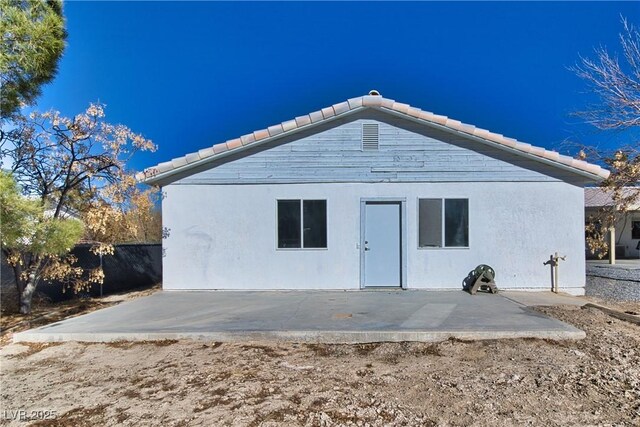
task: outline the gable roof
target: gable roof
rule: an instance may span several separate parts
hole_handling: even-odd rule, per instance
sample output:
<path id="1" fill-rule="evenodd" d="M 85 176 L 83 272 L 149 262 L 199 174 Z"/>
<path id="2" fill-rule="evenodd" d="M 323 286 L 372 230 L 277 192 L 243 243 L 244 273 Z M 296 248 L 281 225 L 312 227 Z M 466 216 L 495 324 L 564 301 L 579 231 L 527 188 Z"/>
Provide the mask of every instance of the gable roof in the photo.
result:
<path id="1" fill-rule="evenodd" d="M 614 204 L 611 191 L 598 187 L 587 187 L 585 190 L 585 207 L 590 208 L 597 208 L 607 206 L 613 206 Z M 627 198 L 640 197 L 640 187 L 624 187 L 622 190 L 622 197 Z M 629 207 L 630 210 L 640 210 L 640 200 L 638 200 Z"/>
<path id="2" fill-rule="evenodd" d="M 455 120 L 382 97 L 374 90 L 368 95 L 357 97 L 287 121 L 212 146 L 171 160 L 146 169 L 136 177 L 141 181 L 153 185 L 173 175 L 184 172 L 212 161 L 279 138 L 367 109 L 373 109 L 421 123 L 427 126 L 448 132 L 519 155 L 570 171 L 595 181 L 599 181 L 609 176 L 609 171 L 597 165 L 593 164 L 538 147 Z"/>

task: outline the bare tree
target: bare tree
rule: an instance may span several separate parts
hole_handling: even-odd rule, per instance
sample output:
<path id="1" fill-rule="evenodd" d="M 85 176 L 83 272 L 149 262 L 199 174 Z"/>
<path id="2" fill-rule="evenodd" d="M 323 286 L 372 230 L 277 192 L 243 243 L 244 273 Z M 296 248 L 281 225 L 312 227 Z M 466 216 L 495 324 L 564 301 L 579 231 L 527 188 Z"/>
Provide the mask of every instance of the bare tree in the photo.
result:
<path id="1" fill-rule="evenodd" d="M 617 56 L 613 56 L 602 46 L 595 49 L 595 59 L 581 57 L 580 63 L 573 68 L 577 76 L 585 80 L 596 95 L 600 98 L 600 102 L 576 114 L 591 124 L 602 130 L 617 129 L 626 129 L 640 126 L 640 34 L 637 29 L 624 18 L 622 18 L 623 31 L 619 36 L 625 62 L 622 67 Z"/>
<path id="2" fill-rule="evenodd" d="M 620 61 L 618 56 L 610 54 L 605 47 L 595 48 L 595 59 L 581 57 L 580 61 L 572 70 L 589 85 L 592 92 L 599 98 L 599 102 L 574 114 L 600 130 L 631 130 L 636 131 L 640 129 L 640 32 L 622 16 L 623 31 L 619 35 L 624 61 Z M 640 146 L 637 140 L 629 144 L 607 152 L 594 147 L 583 147 L 579 154 L 580 158 L 606 164 L 611 172 L 609 177 L 600 183 L 601 189 L 610 196 L 611 202 L 610 206 L 603 206 L 597 214 L 588 219 L 587 232 L 587 242 L 592 252 L 604 254 L 607 248 L 606 237 L 608 230 L 614 227 L 619 218 L 640 202 L 640 191 L 629 191 L 629 187 L 637 187 L 640 183 Z"/>
<path id="3" fill-rule="evenodd" d="M 22 222 L 17 220 L 15 230 L 24 231 L 25 235 L 21 235 L 16 231 L 14 240 L 2 239 L 2 250 L 14 269 L 22 313 L 30 313 L 33 293 L 41 282 L 54 280 L 67 282 L 75 290 L 85 289 L 92 283 L 101 283 L 103 276 L 102 268 L 85 272 L 75 266 L 73 257 L 67 256 L 71 245 L 62 245 L 66 250 L 60 250 L 60 245 L 49 245 L 54 249 L 42 250 L 44 243 L 62 233 L 49 233 L 49 217 L 59 227 L 68 223 L 58 221 L 71 214 L 84 222 L 84 232 L 100 243 L 91 247 L 94 254 L 113 254 L 113 241 L 119 237 L 112 229 L 119 223 L 131 234 L 138 233 L 137 227 L 147 219 L 134 222 L 127 220 L 132 209 L 144 202 L 145 210 L 151 212 L 152 204 L 148 197 L 151 193 L 141 191 L 131 171 L 126 168 L 127 162 L 135 152 L 156 149 L 152 142 L 123 125 L 105 122 L 104 105 L 92 103 L 86 111 L 71 118 L 65 117 L 55 110 L 44 113 L 33 112 L 29 117 L 17 117 L 11 130 L 0 133 L 0 157 L 10 160 L 12 177 L 24 194 L 38 201 L 40 207 L 49 214 L 33 214 L 32 226 L 22 226 Z M 25 215 L 6 210 L 3 215 L 17 218 Z M 7 197 L 14 197 L 10 184 L 5 184 Z M 46 230 L 34 236 L 30 230 L 38 227 Z M 76 232 L 63 234 L 78 236 Z"/>

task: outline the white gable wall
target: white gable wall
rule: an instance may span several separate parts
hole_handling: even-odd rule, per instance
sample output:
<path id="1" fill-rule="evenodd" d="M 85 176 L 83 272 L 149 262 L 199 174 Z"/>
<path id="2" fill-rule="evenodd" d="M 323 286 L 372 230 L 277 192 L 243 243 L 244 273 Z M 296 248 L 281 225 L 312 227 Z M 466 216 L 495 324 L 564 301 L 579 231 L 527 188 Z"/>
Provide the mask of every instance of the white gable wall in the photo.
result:
<path id="1" fill-rule="evenodd" d="M 261 146 L 250 146 L 248 150 L 211 163 L 208 169 L 192 171 L 178 180 L 174 184 L 274 184 L 332 182 L 486 182 L 492 181 L 525 182 L 542 182 L 578 179 L 577 175 L 543 163 L 443 131 L 377 111 L 366 111 L 356 115 L 343 118 L 307 131 L 301 132 Z M 363 151 L 361 147 L 361 133 L 363 123 L 379 123 L 379 151 Z"/>
<path id="2" fill-rule="evenodd" d="M 585 281 L 583 179 L 573 173 L 467 139 L 376 111 L 365 112 L 237 154 L 183 174 L 164 187 L 163 222 L 171 234 L 164 241 L 165 256 L 163 263 L 165 289 L 359 289 L 360 282 L 360 199 L 377 197 L 406 199 L 406 284 L 408 288 L 459 289 L 468 272 L 479 264 L 488 264 L 496 269 L 498 287 L 547 289 L 551 288 L 549 267 L 542 264 L 556 251 L 568 258 L 560 267 L 560 289 L 582 294 Z M 469 248 L 441 248 L 417 249 L 417 198 L 465 198 L 469 200 Z M 328 249 L 302 250 L 277 250 L 276 202 L 282 199 L 327 199 Z M 361 151 L 361 123 L 380 123 L 380 151 Z"/>
<path id="3" fill-rule="evenodd" d="M 406 197 L 407 243 L 403 246 L 407 252 L 407 288 L 459 289 L 468 272 L 483 262 L 496 268 L 498 287 L 550 289 L 549 267 L 542 265 L 554 251 L 568 257 L 560 266 L 560 289 L 565 291 L 582 294 L 585 281 L 583 188 L 560 181 L 548 182 L 376 183 L 348 183 L 213 185 L 173 184 L 164 188 L 163 221 L 171 235 L 164 241 L 165 255 L 163 263 L 165 289 L 358 289 L 360 282 L 360 199 L 364 197 Z M 417 248 L 417 198 L 469 198 L 469 249 Z M 327 199 L 328 250 L 277 250 L 276 199 Z"/>

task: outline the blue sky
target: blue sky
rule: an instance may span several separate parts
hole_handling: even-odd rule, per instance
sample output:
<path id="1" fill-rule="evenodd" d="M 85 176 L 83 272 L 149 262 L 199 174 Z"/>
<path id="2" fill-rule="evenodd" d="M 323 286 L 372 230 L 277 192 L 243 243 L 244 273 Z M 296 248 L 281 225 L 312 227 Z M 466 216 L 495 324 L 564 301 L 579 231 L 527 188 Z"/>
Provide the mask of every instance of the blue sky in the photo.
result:
<path id="1" fill-rule="evenodd" d="M 631 2 L 441 3 L 323 2 L 319 3 L 109 2 L 66 2 L 64 7 L 68 25 L 69 42 L 54 82 L 46 86 L 36 108 L 43 110 L 54 108 L 70 116 L 82 111 L 92 100 L 107 103 L 107 119 L 113 123 L 123 123 L 159 144 L 158 152 L 138 155 L 131 166 L 140 169 L 298 116 L 376 89 L 387 97 L 547 148 L 560 149 L 566 139 L 613 147 L 625 140 L 625 135 L 598 132 L 568 116 L 593 100 L 582 81 L 567 69 L 578 61 L 579 55 L 590 56 L 598 44 L 619 52 L 620 14 L 640 26 L 640 4 Z"/>

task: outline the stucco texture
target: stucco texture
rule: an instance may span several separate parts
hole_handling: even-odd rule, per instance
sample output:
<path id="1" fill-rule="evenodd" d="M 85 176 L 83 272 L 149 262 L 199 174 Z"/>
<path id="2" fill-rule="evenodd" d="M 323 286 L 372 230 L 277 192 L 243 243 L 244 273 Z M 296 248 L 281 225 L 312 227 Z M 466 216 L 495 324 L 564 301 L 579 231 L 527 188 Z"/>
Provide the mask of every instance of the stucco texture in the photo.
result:
<path id="1" fill-rule="evenodd" d="M 495 268 L 497 285 L 502 289 L 533 289 L 548 290 L 551 286 L 550 269 L 543 264 L 553 252 L 568 256 L 560 265 L 560 291 L 583 295 L 585 283 L 583 187 L 565 182 L 549 182 L 381 183 L 333 183 L 226 185 L 169 185 L 164 188 L 163 221 L 170 234 L 164 241 L 163 286 L 166 290 L 238 289 L 340 289 L 355 290 L 360 288 L 360 198 L 385 197 L 406 199 L 406 211 L 403 216 L 406 221 L 407 239 L 402 245 L 407 256 L 406 287 L 419 289 L 460 289 L 464 278 L 477 264 L 488 264 Z M 328 248 L 308 250 L 277 250 L 276 199 L 327 199 Z M 418 198 L 467 198 L 469 202 L 469 248 L 440 248 L 418 249 Z"/>

